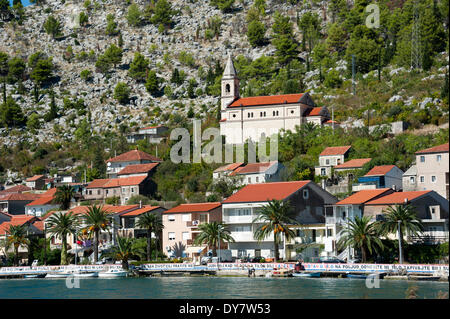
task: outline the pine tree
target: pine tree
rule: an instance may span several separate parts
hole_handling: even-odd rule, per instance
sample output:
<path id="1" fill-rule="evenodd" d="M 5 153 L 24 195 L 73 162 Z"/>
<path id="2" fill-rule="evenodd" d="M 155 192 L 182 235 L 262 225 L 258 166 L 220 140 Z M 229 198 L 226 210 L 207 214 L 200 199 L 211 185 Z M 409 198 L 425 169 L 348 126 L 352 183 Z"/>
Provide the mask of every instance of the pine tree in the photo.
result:
<path id="1" fill-rule="evenodd" d="M 61 24 L 56 18 L 51 15 L 45 22 L 43 26 L 47 34 L 49 34 L 54 38 L 55 38 L 62 35 L 61 31 L 62 29 Z"/>
<path id="2" fill-rule="evenodd" d="M 148 72 L 149 60 L 144 57 L 141 53 L 137 52 L 136 52 L 134 56 L 134 59 L 130 65 L 129 72 L 128 70 L 128 75 L 132 78 L 138 81 L 145 81 L 147 72 Z"/>
<path id="3" fill-rule="evenodd" d="M 3 103 L 0 109 L 0 121 L 4 126 L 9 127 L 14 127 L 23 125 L 27 122 L 20 106 L 16 103 L 12 97 L 8 96 L 5 103 Z"/>
<path id="4" fill-rule="evenodd" d="M 155 71 L 149 71 L 145 86 L 148 92 L 154 96 L 155 95 L 159 92 L 159 80 Z"/>

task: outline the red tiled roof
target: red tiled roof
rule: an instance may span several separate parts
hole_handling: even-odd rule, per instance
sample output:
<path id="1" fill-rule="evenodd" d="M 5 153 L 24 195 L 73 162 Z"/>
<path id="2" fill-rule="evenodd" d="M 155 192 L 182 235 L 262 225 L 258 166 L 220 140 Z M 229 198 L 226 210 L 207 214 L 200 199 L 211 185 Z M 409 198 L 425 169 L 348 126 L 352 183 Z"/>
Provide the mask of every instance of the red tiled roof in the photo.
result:
<path id="1" fill-rule="evenodd" d="M 322 111 L 323 107 L 314 107 L 308 111 L 305 115 L 308 116 L 318 116 L 322 115 L 319 113 Z"/>
<path id="2" fill-rule="evenodd" d="M 213 171 L 215 172 L 232 171 L 244 164 L 241 162 L 239 163 L 233 163 L 223 166 L 220 167 Z"/>
<path id="3" fill-rule="evenodd" d="M 381 176 L 385 175 L 395 167 L 397 166 L 395 165 L 384 165 L 380 166 L 376 166 L 374 167 L 365 175 L 363 176 Z"/>
<path id="4" fill-rule="evenodd" d="M 343 163 L 335 166 L 334 168 L 336 169 L 343 168 L 360 168 L 364 166 L 367 163 L 371 161 L 371 158 L 366 158 L 362 159 L 353 159 Z"/>
<path id="5" fill-rule="evenodd" d="M 120 206 L 108 205 L 104 205 L 103 204 L 102 209 L 109 213 L 122 213 L 132 209 L 138 208 L 138 205 L 126 205 Z M 68 210 L 68 213 L 72 212 L 75 215 L 88 213 L 89 209 L 92 206 L 78 206 Z"/>
<path id="6" fill-rule="evenodd" d="M 151 129 L 156 128 L 163 127 L 163 125 L 158 125 L 156 126 L 152 126 L 141 128 L 141 130 L 147 129 Z"/>
<path id="7" fill-rule="evenodd" d="M 438 153 L 449 152 L 449 143 L 448 143 L 429 148 L 416 152 L 416 154 L 434 153 Z"/>
<path id="8" fill-rule="evenodd" d="M 374 198 L 383 194 L 388 194 L 392 192 L 394 192 L 389 188 L 384 188 L 380 189 L 362 190 L 336 203 L 335 205 L 354 205 L 366 203 Z"/>
<path id="9" fill-rule="evenodd" d="M 228 119 L 224 118 L 226 119 L 222 119 L 218 122 L 224 122 Z"/>
<path id="10" fill-rule="evenodd" d="M 44 222 L 42 221 L 37 221 L 32 224 L 34 226 L 41 231 L 45 230 L 44 229 Z"/>
<path id="11" fill-rule="evenodd" d="M 142 173 L 147 173 L 149 172 L 159 164 L 160 163 L 148 163 L 146 164 L 141 164 L 129 165 L 122 169 L 117 175 L 124 175 Z"/>
<path id="12" fill-rule="evenodd" d="M 112 188 L 116 187 L 129 186 L 138 185 L 142 183 L 142 182 L 148 177 L 144 175 L 145 176 L 135 176 L 122 178 L 110 179 L 107 183 L 102 186 L 102 188 Z"/>
<path id="13" fill-rule="evenodd" d="M 336 147 L 328 147 L 323 150 L 322 153 L 319 154 L 319 156 L 326 156 L 339 155 L 343 155 L 352 147 L 350 146 L 338 146 Z"/>
<path id="14" fill-rule="evenodd" d="M 368 202 L 367 201 L 366 205 L 384 205 L 399 204 L 403 204 L 407 198 L 409 202 L 410 201 L 416 199 L 426 194 L 431 192 L 431 190 L 427 190 L 429 191 L 420 191 L 400 192 L 396 192 Z"/>
<path id="15" fill-rule="evenodd" d="M 42 197 L 46 197 L 55 196 L 56 192 L 57 192 L 57 188 L 56 187 L 52 188 L 48 190 L 40 196 Z"/>
<path id="16" fill-rule="evenodd" d="M 111 180 L 109 179 L 96 179 L 94 180 L 88 184 L 87 189 L 92 188 L 101 188 L 107 183 Z"/>
<path id="17" fill-rule="evenodd" d="M 156 206 L 144 205 L 142 208 L 134 210 L 130 212 L 124 213 L 126 214 L 121 215 L 122 217 L 137 216 L 154 210 L 160 208 L 160 206 Z"/>
<path id="18" fill-rule="evenodd" d="M 230 174 L 230 176 L 233 176 L 243 174 L 262 173 L 266 171 L 266 170 L 277 162 L 264 162 L 262 163 L 250 163 L 244 166 L 240 167 L 239 167 Z"/>
<path id="19" fill-rule="evenodd" d="M 40 224 L 36 225 L 34 224 L 41 222 L 38 218 L 34 216 L 22 215 L 13 215 L 13 217 L 10 221 L 1 223 L 0 226 L 0 235 L 5 235 L 8 230 L 9 230 L 10 226 L 18 226 L 23 225 L 29 222 L 33 222 L 34 221 L 33 225 L 35 225 L 39 230 Z M 41 231 L 44 228 L 42 227 Z"/>
<path id="20" fill-rule="evenodd" d="M 54 197 L 52 196 L 43 196 L 26 205 L 27 206 L 37 206 L 51 204 L 54 199 Z"/>
<path id="21" fill-rule="evenodd" d="M 240 98 L 229 105 L 229 107 L 253 106 L 262 105 L 286 104 L 298 103 L 303 95 L 303 92 L 298 94 L 288 94 L 284 95 L 266 96 L 262 96 L 250 97 Z"/>
<path id="22" fill-rule="evenodd" d="M 108 159 L 107 162 L 122 162 L 135 161 L 148 160 L 157 162 L 161 162 L 163 161 L 159 158 L 155 156 L 151 155 L 139 150 L 134 150 L 127 152 L 117 156 L 113 158 Z"/>
<path id="23" fill-rule="evenodd" d="M 338 121 L 328 120 L 325 122 L 323 123 L 326 124 L 332 124 L 333 123 L 340 124 Z"/>
<path id="24" fill-rule="evenodd" d="M 39 194 L 23 193 L 11 193 L 13 194 L 8 194 L 1 197 L 0 196 L 0 201 L 33 201 L 39 198 L 40 196 Z"/>
<path id="25" fill-rule="evenodd" d="M 295 192 L 302 188 L 306 185 L 312 181 L 309 180 L 305 181 L 279 182 L 269 183 L 255 184 L 251 184 L 247 185 L 224 201 L 223 203 L 255 202 L 264 202 L 269 201 L 274 199 L 279 200 L 284 200 Z"/>
<path id="26" fill-rule="evenodd" d="M 15 193 L 20 193 L 22 192 L 31 190 L 32 189 L 24 185 L 17 185 L 5 190 L 4 190 L 0 192 L 0 195 L 4 194 Z"/>
<path id="27" fill-rule="evenodd" d="M 163 213 L 177 213 L 184 212 L 182 213 L 191 212 L 207 212 L 221 206 L 221 202 L 210 202 L 206 203 L 200 203 L 182 204 L 166 211 Z"/>
<path id="28" fill-rule="evenodd" d="M 28 182 L 32 182 L 37 180 L 45 176 L 43 175 L 36 175 L 32 177 L 31 177 L 26 180 Z"/>

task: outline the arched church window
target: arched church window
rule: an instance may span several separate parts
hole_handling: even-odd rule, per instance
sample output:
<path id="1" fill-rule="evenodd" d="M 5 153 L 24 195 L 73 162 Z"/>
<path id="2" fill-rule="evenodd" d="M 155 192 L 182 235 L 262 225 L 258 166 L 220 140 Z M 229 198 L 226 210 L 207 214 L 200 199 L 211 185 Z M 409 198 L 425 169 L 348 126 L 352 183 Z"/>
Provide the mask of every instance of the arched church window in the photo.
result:
<path id="1" fill-rule="evenodd" d="M 225 88 L 226 92 L 226 93 L 230 93 L 230 84 L 226 84 Z"/>

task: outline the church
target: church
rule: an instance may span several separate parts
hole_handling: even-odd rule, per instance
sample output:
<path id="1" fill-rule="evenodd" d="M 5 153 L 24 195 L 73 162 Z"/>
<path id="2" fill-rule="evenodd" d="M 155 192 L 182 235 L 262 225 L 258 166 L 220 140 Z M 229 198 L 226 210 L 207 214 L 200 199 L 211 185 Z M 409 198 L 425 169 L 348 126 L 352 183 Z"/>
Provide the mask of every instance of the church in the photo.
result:
<path id="1" fill-rule="evenodd" d="M 279 133 L 281 129 L 295 131 L 295 127 L 308 122 L 314 123 L 318 125 L 332 125 L 329 112 L 325 106 L 321 107 L 316 107 L 312 99 L 308 93 L 289 94 L 281 95 L 267 96 L 245 97 L 241 98 L 239 94 L 239 79 L 230 54 L 228 58 L 221 82 L 221 109 L 220 132 L 225 138 L 226 144 L 242 144 L 249 140 L 257 142 L 263 137 L 270 137 L 271 135 Z"/>

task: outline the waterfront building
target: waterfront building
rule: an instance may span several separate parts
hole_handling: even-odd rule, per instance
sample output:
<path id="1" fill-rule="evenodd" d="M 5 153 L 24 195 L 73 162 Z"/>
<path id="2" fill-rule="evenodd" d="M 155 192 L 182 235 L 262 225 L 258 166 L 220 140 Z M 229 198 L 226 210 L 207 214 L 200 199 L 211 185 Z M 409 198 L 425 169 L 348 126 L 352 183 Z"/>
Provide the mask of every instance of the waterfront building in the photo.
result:
<path id="1" fill-rule="evenodd" d="M 42 194 L 41 194 L 39 198 L 30 203 L 25 206 L 25 215 L 40 217 L 45 215 L 48 211 L 57 209 L 61 206 L 55 202 L 55 195 L 58 188 L 53 188 Z M 74 199 L 71 200 L 74 202 Z"/>
<path id="2" fill-rule="evenodd" d="M 296 231 L 297 235 L 292 242 L 283 241 L 280 245 L 280 257 L 291 260 L 297 256 L 296 250 L 300 247 L 304 248 L 307 243 L 309 250 L 304 252 L 306 258 L 319 257 L 320 247 L 326 240 L 325 238 L 333 235 L 325 228 L 325 211 L 324 206 L 333 204 L 337 201 L 336 198 L 311 181 L 295 181 L 291 182 L 280 182 L 256 184 L 249 184 L 222 202 L 222 221 L 227 224 L 235 241 L 229 244 L 233 257 L 239 258 L 246 257 L 257 257 L 274 258 L 273 234 L 260 242 L 254 238 L 254 232 L 262 222 L 253 223 L 260 209 L 274 199 L 289 202 L 295 212 L 295 219 L 301 226 Z"/>
<path id="3" fill-rule="evenodd" d="M 26 205 L 30 203 L 39 198 L 40 198 L 40 194 L 24 193 L 11 193 L 6 195 L 0 196 L 0 212 L 5 212 L 14 215 L 21 215 L 25 214 L 25 209 Z"/>
<path id="4" fill-rule="evenodd" d="M 26 180 L 26 186 L 33 190 L 40 190 L 44 188 L 45 184 L 45 176 L 43 175 L 36 175 L 27 179 Z"/>
<path id="5" fill-rule="evenodd" d="M 207 244 L 199 245 L 194 244 L 195 239 L 200 233 L 199 226 L 205 223 L 218 222 L 222 221 L 222 207 L 220 202 L 212 202 L 208 203 L 200 203 L 182 204 L 165 211 L 161 214 L 164 226 L 162 240 L 164 253 L 169 256 L 175 256 L 174 245 L 183 245 L 186 256 L 195 259 L 199 259 L 200 255 L 206 252 L 207 248 Z"/>

